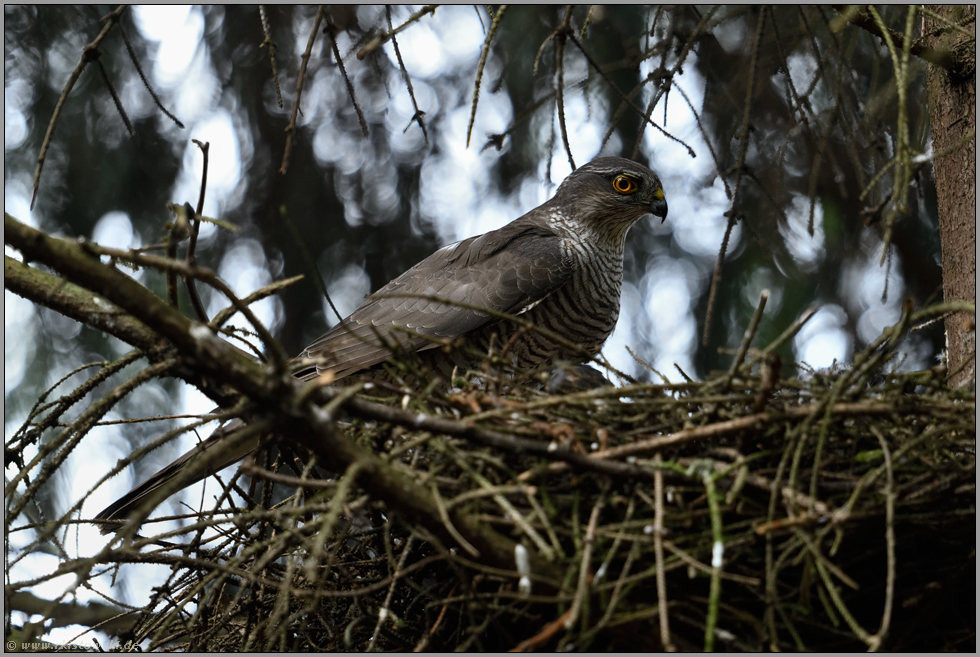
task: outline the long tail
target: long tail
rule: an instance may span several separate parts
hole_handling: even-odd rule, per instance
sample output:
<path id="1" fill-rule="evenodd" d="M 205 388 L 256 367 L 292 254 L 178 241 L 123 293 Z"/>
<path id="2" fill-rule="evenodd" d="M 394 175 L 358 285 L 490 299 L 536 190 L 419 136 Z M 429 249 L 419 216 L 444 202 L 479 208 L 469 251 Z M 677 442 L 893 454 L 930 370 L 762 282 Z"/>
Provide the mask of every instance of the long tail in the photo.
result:
<path id="1" fill-rule="evenodd" d="M 100 512 L 95 519 L 102 533 L 106 534 L 122 527 L 124 521 L 156 491 L 180 476 L 180 486 L 169 493 L 174 493 L 203 479 L 244 458 L 258 447 L 261 434 L 252 427 L 247 426 L 239 420 L 235 420 L 218 429 L 198 445 L 156 473 Z"/>

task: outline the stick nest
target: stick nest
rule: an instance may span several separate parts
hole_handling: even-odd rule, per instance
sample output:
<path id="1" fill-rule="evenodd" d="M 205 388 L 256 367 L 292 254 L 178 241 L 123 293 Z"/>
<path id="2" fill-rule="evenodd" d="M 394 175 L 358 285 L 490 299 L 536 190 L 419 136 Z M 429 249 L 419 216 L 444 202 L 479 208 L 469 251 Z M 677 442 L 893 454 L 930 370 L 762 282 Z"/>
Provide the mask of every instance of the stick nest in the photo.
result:
<path id="1" fill-rule="evenodd" d="M 141 528 L 146 537 L 112 551 L 107 562 L 168 564 L 171 577 L 136 614 L 121 640 L 150 641 L 150 649 L 227 650 L 702 650 L 973 650 L 975 638 L 975 392 L 945 387 L 945 372 L 887 373 L 897 340 L 886 336 L 857 356 L 853 365 L 779 380 L 780 362 L 767 352 L 743 352 L 744 362 L 701 382 L 593 388 L 559 395 L 485 380 L 480 387 L 380 398 L 391 416 L 343 415 L 344 431 L 430 491 L 446 519 L 445 535 L 458 536 L 448 512 L 458 511 L 520 545 L 509 569 L 486 563 L 466 540 L 447 541 L 360 487 L 356 468 L 332 473 L 284 445 L 249 460 L 226 489 L 215 509 L 187 517 L 183 530 L 154 536 L 152 520 Z M 483 439 L 499 434 L 516 439 L 508 449 Z M 440 432 L 425 427 L 434 417 L 459 431 Z"/>

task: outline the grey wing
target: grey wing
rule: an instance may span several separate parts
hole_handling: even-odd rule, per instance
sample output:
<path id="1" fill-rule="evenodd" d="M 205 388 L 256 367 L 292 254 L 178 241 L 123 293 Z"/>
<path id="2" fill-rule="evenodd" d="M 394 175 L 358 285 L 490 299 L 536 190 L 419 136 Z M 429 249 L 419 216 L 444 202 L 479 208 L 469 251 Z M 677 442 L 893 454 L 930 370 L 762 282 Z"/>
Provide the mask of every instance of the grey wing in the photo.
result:
<path id="1" fill-rule="evenodd" d="M 477 309 L 486 309 L 499 313 L 517 314 L 564 284 L 571 275 L 571 260 L 563 257 L 559 236 L 526 216 L 498 230 L 442 248 L 382 288 L 348 317 L 306 348 L 302 357 L 324 359 L 317 371 L 329 369 L 339 378 L 373 366 L 390 358 L 393 345 L 416 352 L 437 346 L 430 338 L 452 338 L 463 335 L 495 319 L 493 314 Z M 311 372 L 297 375 L 309 379 Z"/>

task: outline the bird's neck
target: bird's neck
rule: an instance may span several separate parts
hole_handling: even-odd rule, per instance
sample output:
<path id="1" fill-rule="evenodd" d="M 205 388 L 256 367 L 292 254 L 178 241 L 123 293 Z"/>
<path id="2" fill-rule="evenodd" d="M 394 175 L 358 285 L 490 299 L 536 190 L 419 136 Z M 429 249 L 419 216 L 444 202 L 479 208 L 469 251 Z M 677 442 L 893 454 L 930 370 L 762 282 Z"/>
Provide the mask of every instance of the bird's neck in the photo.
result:
<path id="1" fill-rule="evenodd" d="M 578 221 L 572 222 L 561 212 L 552 214 L 549 224 L 567 246 L 574 247 L 576 251 L 588 253 L 590 257 L 598 257 L 618 262 L 618 266 L 621 272 L 627 232 L 636 221 L 616 218 L 584 222 Z"/>

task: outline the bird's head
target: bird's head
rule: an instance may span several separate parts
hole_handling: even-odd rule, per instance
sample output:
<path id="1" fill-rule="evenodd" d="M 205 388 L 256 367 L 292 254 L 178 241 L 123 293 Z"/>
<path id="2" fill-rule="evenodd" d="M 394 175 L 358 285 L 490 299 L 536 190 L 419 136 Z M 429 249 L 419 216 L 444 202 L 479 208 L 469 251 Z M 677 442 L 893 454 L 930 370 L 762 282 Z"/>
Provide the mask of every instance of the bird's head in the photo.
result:
<path id="1" fill-rule="evenodd" d="M 553 200 L 565 210 L 563 214 L 585 224 L 588 229 L 613 236 L 624 238 L 629 227 L 644 215 L 651 214 L 666 219 L 668 207 L 662 185 L 658 177 L 647 167 L 634 161 L 618 157 L 602 157 L 585 164 L 569 175 L 561 184 Z"/>

